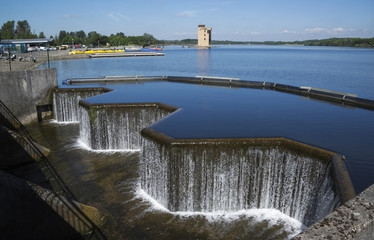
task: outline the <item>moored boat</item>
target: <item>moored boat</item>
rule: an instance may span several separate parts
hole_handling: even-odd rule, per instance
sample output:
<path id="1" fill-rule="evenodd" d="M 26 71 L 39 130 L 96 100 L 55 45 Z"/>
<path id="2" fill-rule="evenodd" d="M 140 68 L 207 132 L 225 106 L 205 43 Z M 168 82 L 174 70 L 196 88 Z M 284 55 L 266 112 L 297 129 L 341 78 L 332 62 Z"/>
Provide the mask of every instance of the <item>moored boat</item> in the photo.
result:
<path id="1" fill-rule="evenodd" d="M 124 47 L 125 51 L 130 52 L 140 51 L 142 48 L 141 46 L 131 45 L 133 46 L 126 46 Z"/>
<path id="2" fill-rule="evenodd" d="M 149 47 L 144 47 L 140 50 L 143 51 L 162 51 L 163 49 L 162 47 L 156 46 L 147 46 Z"/>

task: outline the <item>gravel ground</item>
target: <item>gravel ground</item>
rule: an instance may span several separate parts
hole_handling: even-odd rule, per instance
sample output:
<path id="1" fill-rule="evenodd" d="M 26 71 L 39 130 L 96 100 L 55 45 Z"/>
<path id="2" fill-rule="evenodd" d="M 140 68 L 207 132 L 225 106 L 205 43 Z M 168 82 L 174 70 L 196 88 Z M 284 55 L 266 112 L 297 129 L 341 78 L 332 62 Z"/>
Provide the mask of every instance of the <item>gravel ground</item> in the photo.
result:
<path id="1" fill-rule="evenodd" d="M 44 63 L 48 59 L 46 51 L 39 51 L 37 52 L 32 52 L 28 53 L 16 54 L 16 58 L 9 64 L 9 60 L 4 58 L 0 58 L 0 72 L 19 71 L 29 70 L 36 69 L 40 64 Z M 88 58 L 88 55 L 82 54 L 73 55 L 69 55 L 69 50 L 60 50 L 56 51 L 49 51 L 49 59 L 52 60 L 72 59 L 79 58 Z M 35 62 L 29 58 L 36 58 Z M 22 58 L 22 60 L 19 59 Z"/>

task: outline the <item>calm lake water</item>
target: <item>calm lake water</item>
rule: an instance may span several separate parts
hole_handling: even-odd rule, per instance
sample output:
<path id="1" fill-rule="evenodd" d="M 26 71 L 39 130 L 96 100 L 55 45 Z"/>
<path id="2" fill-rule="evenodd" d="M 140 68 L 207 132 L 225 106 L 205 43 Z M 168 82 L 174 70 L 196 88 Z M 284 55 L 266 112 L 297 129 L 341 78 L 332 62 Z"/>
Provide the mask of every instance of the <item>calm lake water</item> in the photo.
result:
<path id="1" fill-rule="evenodd" d="M 135 102 L 139 101 L 164 102 L 183 109 L 152 127 L 177 138 L 222 137 L 276 137 L 281 136 L 324 148 L 346 155 L 348 168 L 357 192 L 361 191 L 374 182 L 374 153 L 371 149 L 374 144 L 374 112 L 369 110 L 354 108 L 303 98 L 299 96 L 271 91 L 248 89 L 235 89 L 160 82 L 154 83 L 118 85 L 105 85 L 119 91 L 94 98 L 93 102 Z M 194 76 L 199 75 L 210 76 L 233 77 L 245 80 L 272 82 L 300 86 L 309 86 L 356 94 L 361 98 L 374 99 L 374 50 L 367 49 L 320 47 L 284 46 L 220 46 L 208 50 L 174 47 L 165 47 L 165 57 L 106 58 L 52 61 L 51 66 L 57 68 L 58 78 L 60 87 L 68 87 L 61 82 L 69 78 L 131 75 L 158 76 Z"/>
<path id="2" fill-rule="evenodd" d="M 309 86 L 357 94 L 361 98 L 374 99 L 374 50 L 368 49 L 325 47 L 279 46 L 219 46 L 215 48 L 200 50 L 192 48 L 182 48 L 178 46 L 165 47 L 165 57 L 148 57 L 70 60 L 62 61 L 52 61 L 50 66 L 58 68 L 58 80 L 62 81 L 68 78 L 131 75 L 158 76 L 194 76 L 198 75 L 240 78 L 242 80 L 273 82 L 298 86 Z M 45 68 L 46 64 L 40 67 Z"/>
<path id="3" fill-rule="evenodd" d="M 176 138 L 256 137 L 285 137 L 346 155 L 346 163 L 355 188 L 358 193 L 374 183 L 374 111 L 335 104 L 271 90 L 228 88 L 158 81 L 139 83 L 116 84 L 62 85 L 63 81 L 69 78 L 136 75 L 151 76 L 188 76 L 193 77 L 197 75 L 231 77 L 246 80 L 270 82 L 301 86 L 309 86 L 356 94 L 360 97 L 374 100 L 374 50 L 366 49 L 292 46 L 221 46 L 207 50 L 201 50 L 174 46 L 165 48 L 165 57 L 106 58 L 52 61 L 50 66 L 57 68 L 58 79 L 60 88 L 99 86 L 107 87 L 117 90 L 86 100 L 94 103 L 117 102 L 161 102 L 178 107 L 177 111 L 150 127 Z M 138 184 L 138 152 L 118 152 L 110 153 L 90 151 L 77 144 L 79 137 L 79 127 L 75 124 L 62 124 L 44 123 L 29 127 L 30 131 L 44 145 L 51 149 L 51 160 L 73 191 L 85 202 L 101 209 L 109 215 L 107 232 L 111 239 L 138 239 L 147 237 L 157 239 L 215 239 L 246 239 L 250 236 L 259 236 L 258 239 L 265 239 L 273 234 L 285 239 L 302 230 L 298 224 L 292 223 L 270 225 L 264 224 L 251 214 L 225 220 L 219 215 L 213 222 L 208 217 L 175 215 L 161 211 L 148 210 L 148 203 L 135 196 L 133 192 Z M 40 68 L 47 68 L 46 64 Z"/>

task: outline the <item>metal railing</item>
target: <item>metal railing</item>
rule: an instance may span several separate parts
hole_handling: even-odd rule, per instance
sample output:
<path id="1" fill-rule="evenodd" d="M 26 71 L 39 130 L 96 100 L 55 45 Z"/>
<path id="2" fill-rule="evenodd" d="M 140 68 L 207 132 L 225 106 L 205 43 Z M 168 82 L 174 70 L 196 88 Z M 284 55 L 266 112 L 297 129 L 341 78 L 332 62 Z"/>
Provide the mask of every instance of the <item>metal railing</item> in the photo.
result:
<path id="1" fill-rule="evenodd" d="M 25 150 L 36 162 L 53 189 L 46 194 L 41 194 L 40 196 L 46 202 L 78 232 L 82 234 L 83 239 L 91 239 L 106 240 L 105 236 L 98 226 L 83 212 L 76 201 L 76 198 L 59 175 L 48 159 L 44 155 L 41 151 L 35 144 L 33 139 L 27 130 L 11 111 L 7 107 L 0 99 L 0 113 L 16 130 L 22 137 L 17 138 L 17 141 L 23 146 Z M 33 185 L 32 186 L 34 190 L 40 193 L 40 187 Z M 59 207 L 61 204 L 63 208 Z"/>

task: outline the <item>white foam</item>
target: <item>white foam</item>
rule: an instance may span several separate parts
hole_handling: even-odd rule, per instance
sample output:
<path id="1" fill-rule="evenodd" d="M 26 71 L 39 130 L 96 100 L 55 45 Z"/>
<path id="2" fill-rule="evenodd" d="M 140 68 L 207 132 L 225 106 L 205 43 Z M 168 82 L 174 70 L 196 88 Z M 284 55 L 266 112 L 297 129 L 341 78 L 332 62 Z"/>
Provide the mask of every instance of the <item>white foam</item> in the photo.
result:
<path id="1" fill-rule="evenodd" d="M 87 151 L 96 152 L 104 153 L 119 152 L 140 152 L 140 149 L 112 149 L 98 150 L 92 149 L 88 146 L 81 140 L 78 138 L 76 141 L 76 146 L 79 148 L 83 149 Z"/>
<path id="2" fill-rule="evenodd" d="M 142 199 L 145 201 L 150 203 L 152 210 L 165 212 L 176 215 L 186 217 L 200 216 L 204 216 L 208 221 L 213 222 L 220 222 L 224 221 L 231 222 L 239 219 L 246 218 L 255 218 L 258 222 L 265 221 L 272 225 L 281 224 L 284 226 L 284 230 L 290 233 L 289 237 L 292 238 L 298 234 L 304 229 L 307 228 L 301 222 L 293 218 L 292 218 L 276 209 L 246 209 L 238 211 L 232 212 L 223 211 L 209 212 L 172 212 L 159 203 L 154 199 L 150 196 L 138 185 L 135 193 L 137 197 Z"/>
<path id="3" fill-rule="evenodd" d="M 73 124 L 79 124 L 79 121 L 68 121 L 60 122 L 55 119 L 48 121 L 54 124 L 64 125 Z"/>
<path id="4" fill-rule="evenodd" d="M 143 199 L 145 201 L 149 202 L 154 210 L 156 210 L 171 213 L 169 210 L 159 203 L 153 198 L 149 195 L 141 188 L 140 189 L 140 185 L 137 186 L 135 193 L 137 197 Z"/>

